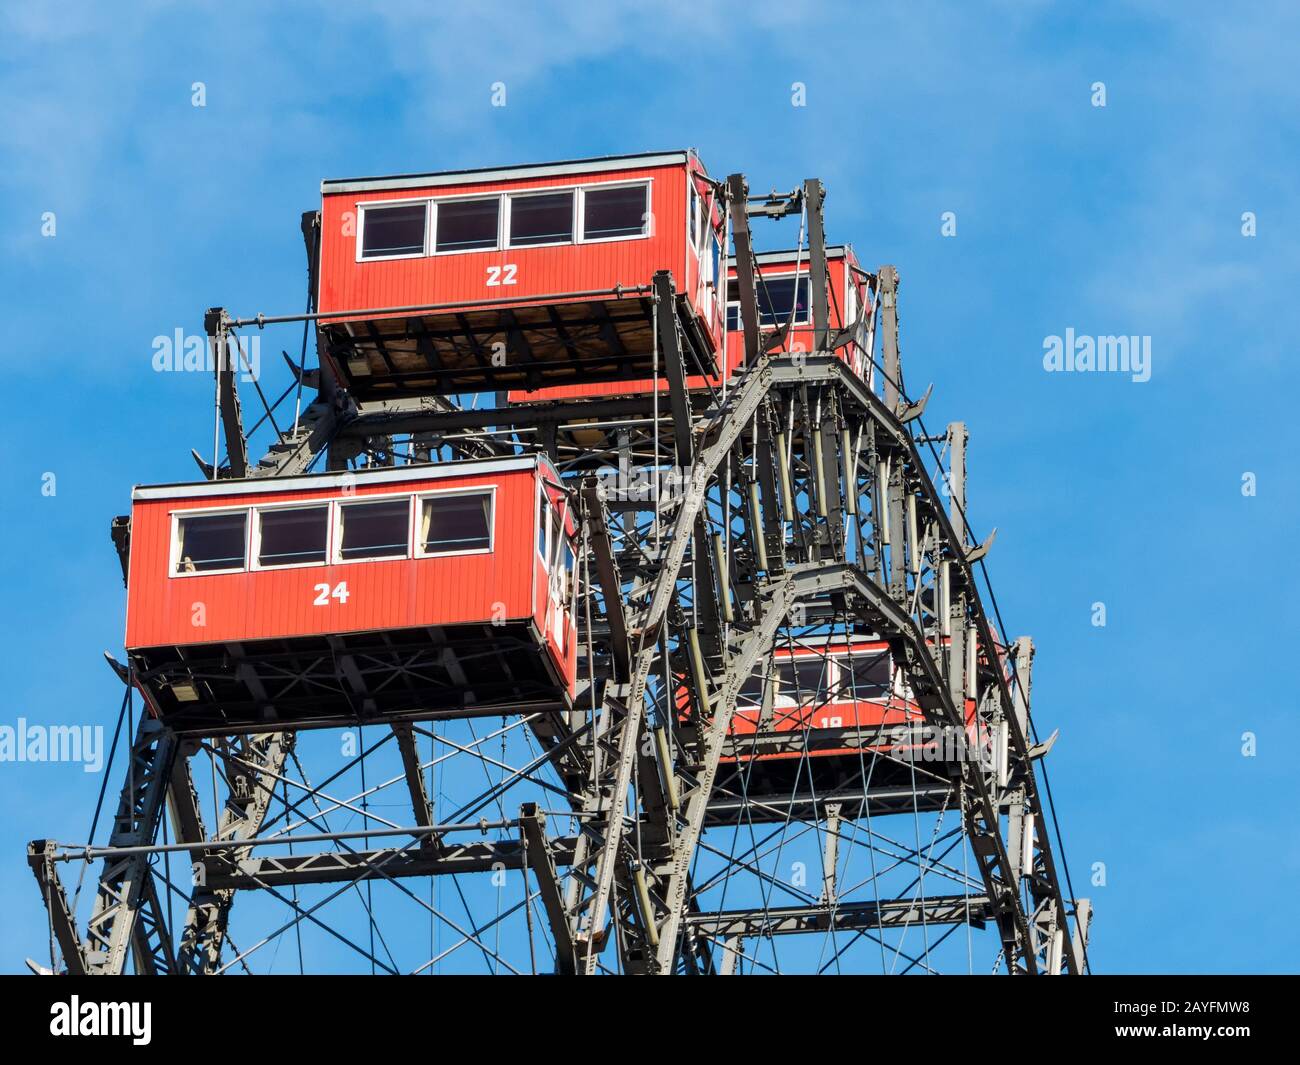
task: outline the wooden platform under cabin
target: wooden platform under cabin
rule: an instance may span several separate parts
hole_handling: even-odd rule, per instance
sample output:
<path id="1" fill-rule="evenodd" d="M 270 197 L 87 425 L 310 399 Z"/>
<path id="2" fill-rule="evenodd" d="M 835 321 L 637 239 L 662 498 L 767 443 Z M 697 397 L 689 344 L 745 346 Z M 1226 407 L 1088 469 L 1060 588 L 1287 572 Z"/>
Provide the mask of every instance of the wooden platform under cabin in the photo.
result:
<path id="1" fill-rule="evenodd" d="M 556 385 L 643 379 L 654 375 L 655 319 L 653 298 L 639 295 L 535 304 L 504 304 L 465 310 L 430 310 L 411 314 L 327 321 L 322 324 L 326 352 L 351 393 L 360 401 L 396 398 L 403 396 L 537 388 Z M 705 326 L 685 297 L 677 296 L 676 307 L 682 329 L 686 370 L 688 374 L 716 373 L 717 357 Z"/>
<path id="2" fill-rule="evenodd" d="M 129 652 L 136 682 L 153 713 L 179 734 L 222 735 L 405 720 L 465 717 L 562 708 L 568 706 L 567 685 L 541 647 L 541 637 L 529 622 L 502 625 L 469 625 L 167 647 L 140 648 Z"/>
<path id="3" fill-rule="evenodd" d="M 934 812 L 949 807 L 954 800 L 952 780 L 961 772 L 952 761 L 918 759 L 915 763 L 883 746 L 889 742 L 887 731 L 837 728 L 805 730 L 769 737 L 775 743 L 731 742 L 719 770 L 707 819 L 708 825 L 779 823 L 814 815 L 829 802 L 841 803 L 846 817 L 857 817 L 868 804 L 872 816 L 895 813 Z"/>

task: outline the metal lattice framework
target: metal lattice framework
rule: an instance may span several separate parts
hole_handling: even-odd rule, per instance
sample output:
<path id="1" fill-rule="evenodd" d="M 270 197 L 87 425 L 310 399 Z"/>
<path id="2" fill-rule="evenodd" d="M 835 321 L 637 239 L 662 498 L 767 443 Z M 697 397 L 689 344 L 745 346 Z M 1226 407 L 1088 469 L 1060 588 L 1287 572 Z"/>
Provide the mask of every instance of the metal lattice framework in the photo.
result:
<path id="1" fill-rule="evenodd" d="M 438 971 L 675 973 L 936 971 L 1085 972 L 1089 908 L 1061 883 L 1037 764 L 1051 745 L 1035 740 L 1029 714 L 1031 641 L 1006 641 L 979 588 L 988 543 L 974 542 L 966 513 L 964 424 L 929 437 L 901 379 L 895 269 L 866 275 L 875 301 L 860 321 L 832 330 L 820 182 L 757 200 L 738 174 L 716 188 L 734 249 L 746 365 L 738 377 L 703 390 L 688 390 L 689 343 L 671 275 L 659 273 L 635 300 L 654 328 L 654 391 L 628 397 L 510 404 L 443 395 L 358 405 L 328 372 L 292 364 L 294 380 L 257 423 L 245 432 L 234 361 L 217 359 L 217 396 L 227 461 L 200 462 L 206 476 L 257 477 L 543 451 L 554 461 L 579 521 L 580 555 L 571 593 L 580 630 L 579 695 L 574 705 L 493 705 L 459 713 L 356 721 L 347 729 L 181 737 L 146 715 L 136 723 L 131 668 L 121 667 L 127 769 L 106 844 L 90 848 L 36 840 L 28 853 L 50 915 L 54 964 L 72 973 L 208 973 L 319 968 L 421 973 Z M 887 644 L 897 690 L 908 692 L 909 721 L 888 726 L 808 724 L 829 693 L 799 695 L 803 727 L 782 727 L 771 678 L 780 651 L 827 659 L 867 639 Z M 339 645 L 320 661 L 266 662 L 227 657 L 259 699 L 309 698 L 314 686 L 346 686 L 364 696 L 434 666 L 453 679 L 463 666 L 452 647 L 414 659 L 397 646 Z M 812 296 L 813 352 L 786 351 L 783 329 L 762 329 L 750 218 L 801 213 Z M 240 320 L 214 308 L 205 317 L 214 352 L 230 352 L 239 331 L 298 321 L 322 348 L 334 342 L 310 303 L 306 315 Z M 58 870 L 68 863 L 99 870 L 84 934 Z M 752 728 L 738 728 L 737 701 L 754 677 L 763 693 Z M 259 429 L 273 435 L 265 458 L 250 465 L 247 444 Z M 913 738 L 942 733 L 968 741 L 946 754 Z M 313 292 L 319 218 L 304 216 Z M 274 412 L 296 392 L 293 427 L 281 431 Z M 851 369 L 846 351 L 865 355 L 866 375 Z M 124 559 L 129 530 L 119 522 L 113 532 Z M 522 332 L 509 357 L 527 359 Z M 277 952 L 296 940 L 297 964 Z"/>

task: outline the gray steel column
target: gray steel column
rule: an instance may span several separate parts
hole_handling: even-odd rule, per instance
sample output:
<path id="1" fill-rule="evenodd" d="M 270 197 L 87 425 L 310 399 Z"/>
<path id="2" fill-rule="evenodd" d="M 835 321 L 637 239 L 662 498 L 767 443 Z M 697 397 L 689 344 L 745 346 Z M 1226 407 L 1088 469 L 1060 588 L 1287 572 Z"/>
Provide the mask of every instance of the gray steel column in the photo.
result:
<path id="1" fill-rule="evenodd" d="M 809 274 L 814 332 L 814 350 L 819 353 L 826 350 L 830 334 L 829 321 L 829 284 L 823 214 L 825 191 L 821 181 L 812 177 L 804 182 L 803 195 L 807 216 L 809 251 Z"/>
<path id="2" fill-rule="evenodd" d="M 896 268 L 891 265 L 883 265 L 879 272 L 881 328 L 883 363 L 883 397 L 886 408 L 895 415 L 900 411 L 902 382 L 899 346 L 899 332 L 897 306 L 897 290 L 899 279 Z"/>
<path id="3" fill-rule="evenodd" d="M 88 974 L 122 974 L 132 944 L 142 903 L 149 891 L 146 883 L 151 877 L 147 853 L 133 853 L 105 858 L 83 948 L 84 966 Z M 137 848 L 152 843 L 163 811 L 173 760 L 177 756 L 178 741 L 174 734 L 151 717 L 142 718 L 130 749 L 127 771 L 108 844 L 114 848 Z"/>
<path id="4" fill-rule="evenodd" d="M 208 350 L 213 358 L 217 385 L 219 410 L 224 433 L 229 465 L 228 477 L 239 478 L 246 476 L 248 469 L 247 446 L 243 431 L 236 377 L 239 370 L 238 363 L 231 350 L 228 317 L 223 308 L 211 308 L 205 314 L 204 325 L 208 338 Z M 213 479 L 219 476 L 219 454 L 214 459 Z"/>
<path id="5" fill-rule="evenodd" d="M 275 788 L 296 738 L 293 732 L 238 738 L 232 749 L 236 752 L 230 761 L 231 790 L 215 839 L 245 841 L 257 836 L 268 812 Z M 235 894 L 230 888 L 212 888 L 206 881 L 213 871 L 237 863 L 249 854 L 248 848 L 216 850 L 194 855 L 195 866 L 203 871 L 203 882 L 196 885 L 187 914 L 177 963 L 183 970 L 197 974 L 213 973 L 219 969 L 229 916 Z"/>

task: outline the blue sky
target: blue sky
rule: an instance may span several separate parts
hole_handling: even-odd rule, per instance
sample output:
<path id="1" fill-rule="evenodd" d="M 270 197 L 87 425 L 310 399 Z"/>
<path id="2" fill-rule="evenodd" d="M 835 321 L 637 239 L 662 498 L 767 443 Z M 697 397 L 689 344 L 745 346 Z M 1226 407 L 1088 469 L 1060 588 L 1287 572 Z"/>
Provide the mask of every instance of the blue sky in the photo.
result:
<path id="1" fill-rule="evenodd" d="M 1 724 L 27 719 L 113 725 L 121 689 L 99 658 L 122 643 L 122 586 L 107 529 L 135 483 L 192 479 L 191 447 L 211 450 L 211 380 L 151 370 L 153 337 L 201 329 L 204 307 L 291 314 L 304 301 L 299 213 L 316 205 L 320 178 L 430 170 L 696 146 L 715 176 L 743 169 L 755 190 L 823 178 L 829 238 L 852 243 L 865 263 L 898 265 L 904 366 L 909 392 L 936 384 L 926 423 L 962 418 L 970 425 L 970 514 L 978 532 L 1000 529 L 989 565 L 1008 632 L 1036 638 L 1035 714 L 1040 732 L 1062 731 L 1048 762 L 1074 884 L 1097 907 L 1091 958 L 1101 972 L 1294 970 L 1300 935 L 1265 902 L 1295 895 L 1300 869 L 1294 753 L 1300 742 L 1292 664 L 1297 583 L 1286 545 L 1300 512 L 1293 436 L 1300 210 L 1295 191 L 1300 95 L 1292 53 L 1300 18 L 1288 5 L 1100 3 L 804 4 L 800 3 L 549 5 L 307 4 L 141 3 L 131 18 L 94 4 L 29 5 L 0 15 L 0 176 L 6 383 L 0 573 L 10 665 Z M 0 770 L 0 969 L 45 951 L 44 914 L 23 854 L 29 837 L 83 840 L 100 778 L 72 766 L 1 765 Z M 1151 336 L 1152 378 L 1043 372 L 1043 338 L 1065 332 Z M 506 83 L 507 107 L 490 106 L 491 83 Z M 192 83 L 206 84 L 206 107 L 191 106 Z M 1257 735 L 1257 755 L 1242 757 L 1242 733 Z M 792 83 L 806 85 L 806 107 L 791 106 Z M 1106 603 L 1107 626 L 1092 625 L 1092 603 Z M 44 213 L 55 212 L 57 235 L 41 236 Z M 947 211 L 957 214 L 956 236 L 939 232 Z M 1094 82 L 1105 83 L 1106 107 L 1092 106 Z M 1257 235 L 1243 236 L 1243 212 L 1254 212 Z M 56 474 L 57 494 L 41 494 L 44 473 Z M 1090 886 L 1096 862 L 1105 863 L 1106 885 Z"/>

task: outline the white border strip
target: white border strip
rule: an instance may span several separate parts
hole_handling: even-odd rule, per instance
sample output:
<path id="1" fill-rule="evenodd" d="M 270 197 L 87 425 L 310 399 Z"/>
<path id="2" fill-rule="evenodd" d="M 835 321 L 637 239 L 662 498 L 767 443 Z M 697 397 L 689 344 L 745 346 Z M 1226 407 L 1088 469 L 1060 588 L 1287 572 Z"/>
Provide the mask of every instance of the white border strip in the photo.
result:
<path id="1" fill-rule="evenodd" d="M 685 164 L 691 153 L 685 150 L 675 152 L 636 156 L 600 158 L 545 164 L 503 167 L 491 169 L 446 172 L 370 178 L 325 180 L 321 182 L 322 195 L 375 191 L 429 188 L 600 172 Z"/>
<path id="2" fill-rule="evenodd" d="M 269 494 L 353 485 L 358 487 L 375 484 L 429 481 L 453 477 L 486 474 L 532 468 L 544 460 L 536 454 L 505 459 L 467 460 L 454 463 L 402 466 L 372 471 L 360 471 L 279 478 L 252 478 L 134 487 L 132 501 L 168 499 L 193 499 L 235 495 Z"/>

